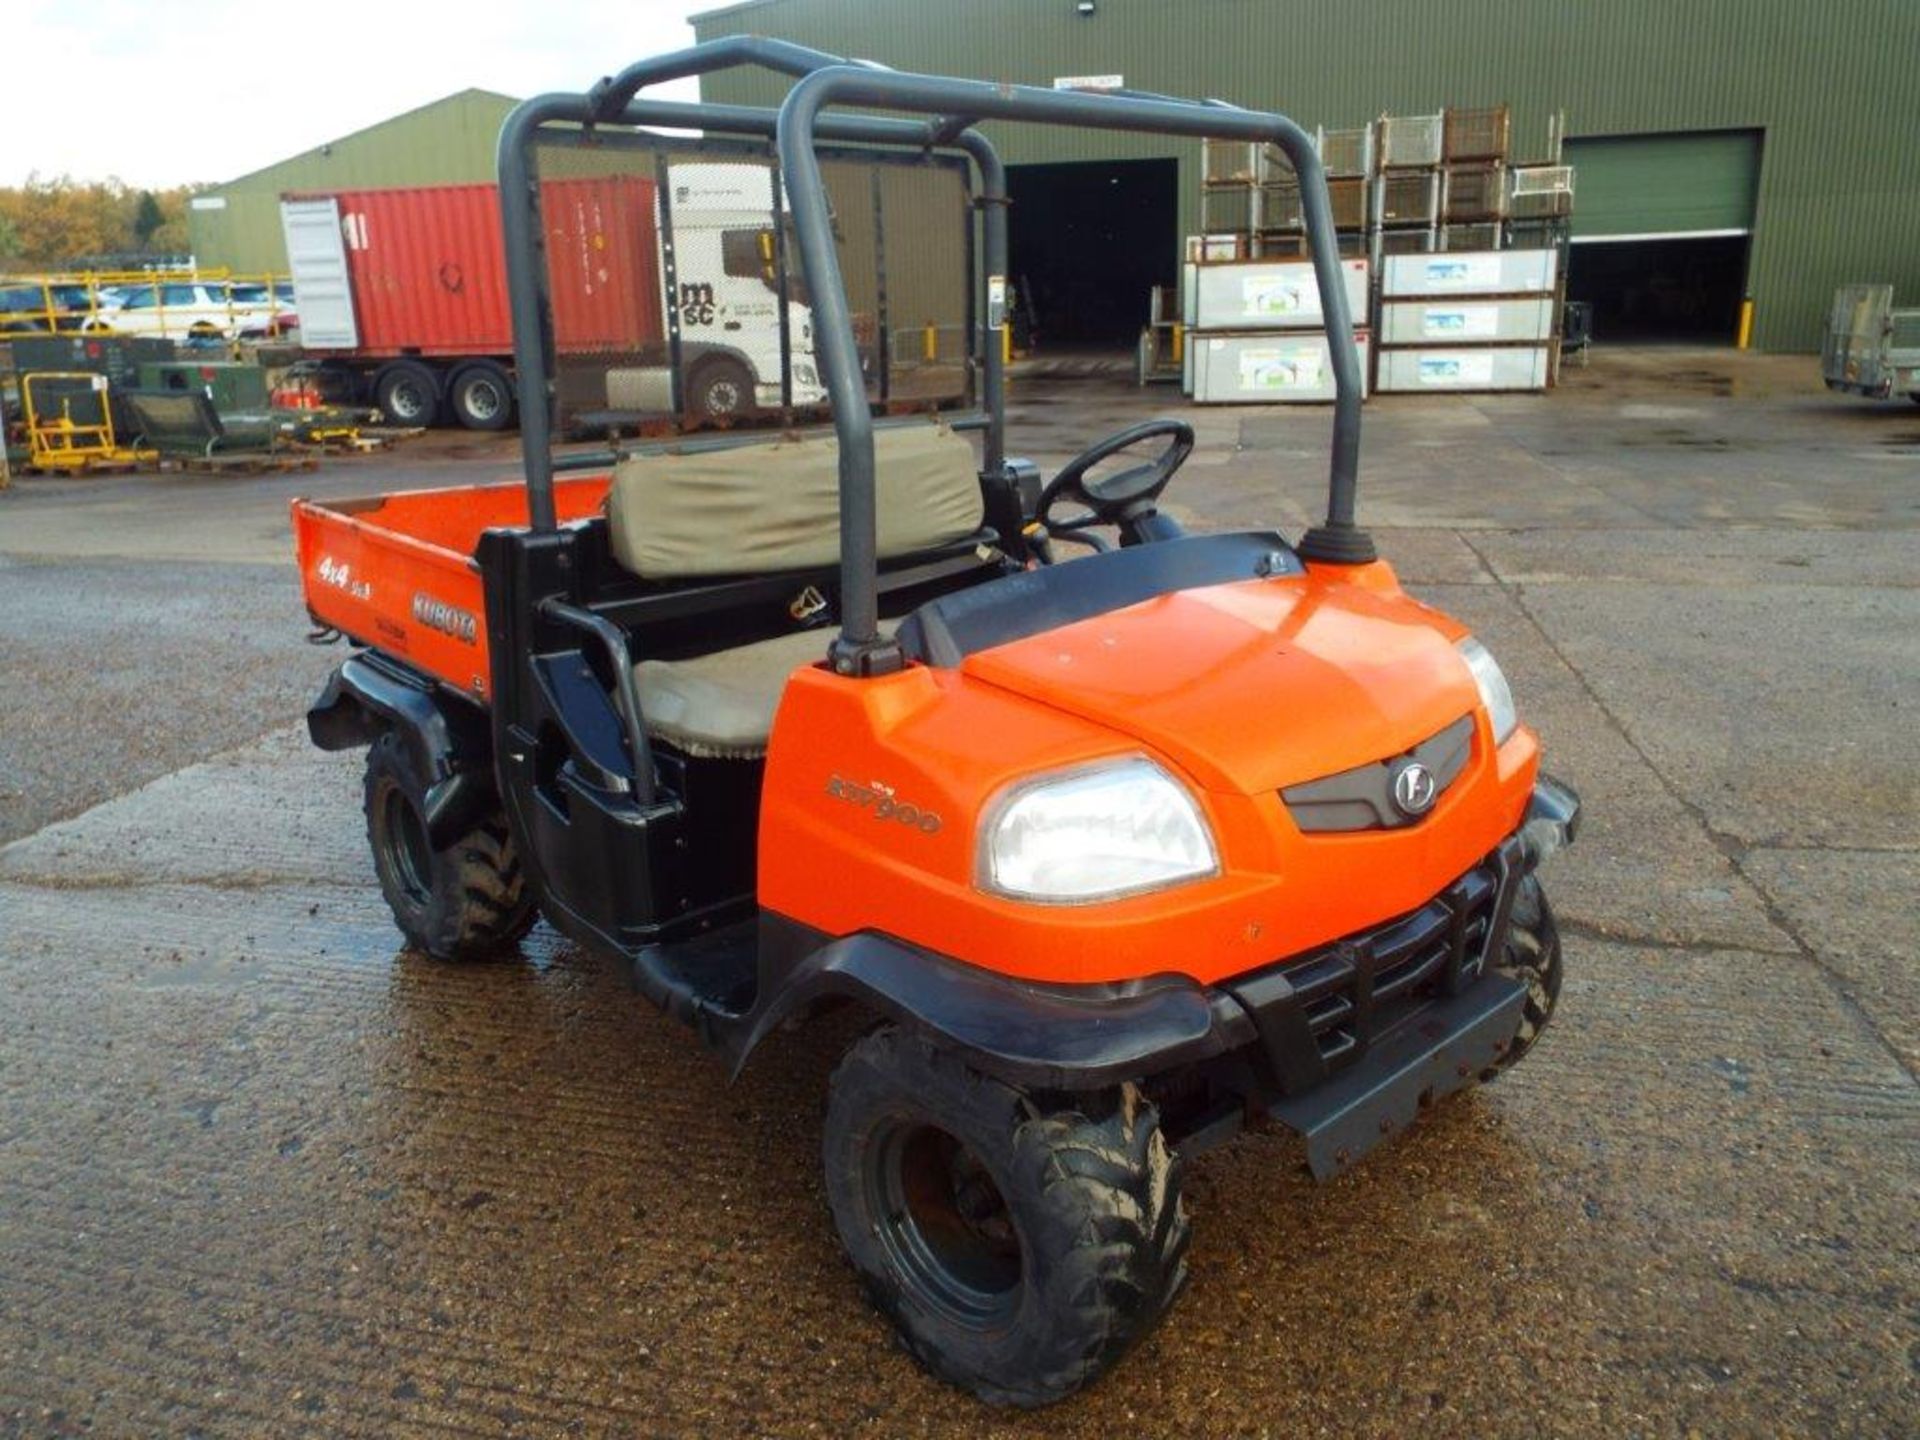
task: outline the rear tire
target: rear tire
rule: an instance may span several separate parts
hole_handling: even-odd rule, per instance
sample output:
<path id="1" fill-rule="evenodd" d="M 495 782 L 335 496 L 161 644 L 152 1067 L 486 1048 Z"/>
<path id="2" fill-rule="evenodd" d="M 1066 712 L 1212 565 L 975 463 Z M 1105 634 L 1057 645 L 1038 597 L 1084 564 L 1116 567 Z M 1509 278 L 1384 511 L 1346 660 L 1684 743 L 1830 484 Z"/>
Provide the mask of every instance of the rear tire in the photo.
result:
<path id="1" fill-rule="evenodd" d="M 505 429 L 512 421 L 514 409 L 513 388 L 504 370 L 490 362 L 480 362 L 467 367 L 458 373 L 449 393 L 450 408 L 459 424 L 470 430 L 488 432 Z"/>
<path id="2" fill-rule="evenodd" d="M 1015 1088 L 982 1075 L 916 1037 L 888 1026 L 852 1045 L 833 1077 L 823 1143 L 827 1195 L 846 1251 L 877 1307 L 892 1320 L 903 1346 L 934 1374 L 990 1403 L 1034 1407 L 1059 1401 L 1097 1379 L 1160 1321 L 1185 1285 L 1188 1232 L 1175 1159 L 1161 1136 L 1156 1111 L 1133 1086 L 1073 1098 L 1072 1106 L 1047 1107 Z"/>
<path id="3" fill-rule="evenodd" d="M 690 375 L 685 405 L 691 415 L 701 420 L 725 422 L 744 418 L 754 410 L 755 395 L 752 377 L 744 366 L 737 361 L 720 357 L 704 360 L 696 365 Z"/>
<path id="4" fill-rule="evenodd" d="M 381 371 L 375 387 L 375 403 L 390 423 L 407 427 L 424 427 L 432 424 L 438 408 L 439 394 L 436 377 L 426 366 L 402 361 Z"/>
<path id="5" fill-rule="evenodd" d="M 493 811 L 443 848 L 434 849 L 427 838 L 424 801 L 426 786 L 400 736 L 390 730 L 373 741 L 367 756 L 363 801 L 378 880 L 397 925 L 411 947 L 441 960 L 476 959 L 512 945 L 531 927 L 537 910 L 502 811 Z"/>
<path id="6" fill-rule="evenodd" d="M 1496 971 L 1522 981 L 1528 988 L 1519 1029 L 1511 1045 L 1499 1062 L 1481 1075 L 1488 1081 L 1519 1061 L 1532 1048 L 1553 1017 L 1562 983 L 1562 949 L 1553 911 L 1536 874 L 1529 874 L 1518 884 L 1512 908 L 1508 936 L 1502 957 L 1495 964 Z"/>

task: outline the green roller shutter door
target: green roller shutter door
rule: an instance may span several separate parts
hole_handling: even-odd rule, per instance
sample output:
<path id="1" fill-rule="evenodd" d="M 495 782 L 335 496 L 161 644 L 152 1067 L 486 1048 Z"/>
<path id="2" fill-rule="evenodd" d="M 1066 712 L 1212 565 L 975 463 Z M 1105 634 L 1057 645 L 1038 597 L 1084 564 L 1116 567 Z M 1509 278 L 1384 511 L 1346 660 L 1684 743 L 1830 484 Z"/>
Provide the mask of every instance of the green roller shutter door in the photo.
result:
<path id="1" fill-rule="evenodd" d="M 1575 167 L 1573 237 L 1578 240 L 1748 231 L 1752 228 L 1759 170 L 1760 131 L 1710 131 L 1628 137 L 1568 138 L 1565 161 Z"/>

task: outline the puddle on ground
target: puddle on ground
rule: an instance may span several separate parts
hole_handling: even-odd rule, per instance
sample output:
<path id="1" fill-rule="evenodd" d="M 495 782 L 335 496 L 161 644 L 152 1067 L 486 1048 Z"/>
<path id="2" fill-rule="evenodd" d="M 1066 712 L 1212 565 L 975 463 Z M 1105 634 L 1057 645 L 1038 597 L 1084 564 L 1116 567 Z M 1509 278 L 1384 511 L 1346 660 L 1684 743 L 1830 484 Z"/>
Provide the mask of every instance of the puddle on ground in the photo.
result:
<path id="1" fill-rule="evenodd" d="M 1724 373 L 1705 369 L 1684 369 L 1669 372 L 1662 377 L 1663 381 L 1672 385 L 1720 397 L 1729 397 L 1738 393 L 1738 386 L 1733 377 Z"/>

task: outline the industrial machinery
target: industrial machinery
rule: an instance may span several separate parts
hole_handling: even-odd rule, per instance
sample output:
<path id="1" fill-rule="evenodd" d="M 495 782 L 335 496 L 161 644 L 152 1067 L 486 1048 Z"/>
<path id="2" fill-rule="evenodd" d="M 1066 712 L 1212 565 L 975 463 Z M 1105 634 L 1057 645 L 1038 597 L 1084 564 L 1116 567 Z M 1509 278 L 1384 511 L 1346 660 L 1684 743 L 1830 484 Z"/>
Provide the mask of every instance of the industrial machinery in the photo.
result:
<path id="1" fill-rule="evenodd" d="M 156 458 L 153 450 L 122 444 L 116 433 L 110 379 L 100 372 L 29 372 L 20 376 L 22 411 L 29 449 L 27 467 L 36 471 L 73 474 L 111 467 L 125 467 Z"/>
<path id="2" fill-rule="evenodd" d="M 1316 1176 L 1341 1173 L 1439 1098 L 1501 1073 L 1537 1042 L 1561 991 L 1561 946 L 1537 869 L 1576 830 L 1578 800 L 1548 777 L 1496 661 L 1463 625 L 1408 597 L 1355 518 L 1361 379 L 1324 177 L 1309 137 L 1283 116 L 1129 93 L 1085 94 L 888 71 L 746 36 L 639 63 L 587 92 L 526 101 L 505 123 L 500 184 L 522 427 L 524 482 L 294 506 L 298 562 L 313 619 L 356 641 L 307 717 L 320 747 L 367 747 L 364 811 L 380 886 L 409 945 L 454 960 L 513 945 L 537 917 L 627 967 L 638 989 L 741 1068 L 774 1032 L 829 1005 L 855 1007 L 867 1022 L 830 1081 L 821 1185 L 848 1256 L 909 1350 L 937 1374 L 991 1402 L 1036 1406 L 1095 1380 L 1168 1313 L 1187 1279 L 1183 1158 L 1251 1123 L 1291 1128 Z M 1004 168 L 978 124 L 998 119 L 1277 144 L 1296 165 L 1335 390 L 1328 516 L 1293 542 L 1272 531 L 1190 535 L 1157 504 L 1195 444 L 1184 420 L 1156 419 L 1100 439 L 1048 479 L 1006 451 L 1001 330 L 1008 263 Z M 551 449 L 553 320 L 541 277 L 542 197 L 530 156 L 588 127 L 603 146 L 651 126 L 698 127 L 713 150 L 779 159 L 834 433 L 636 447 L 560 473 Z M 980 413 L 953 421 L 873 419 L 820 154 L 844 146 L 969 162 L 977 204 L 955 213 L 976 239 Z M 635 98 L 645 85 L 741 63 L 798 76 L 778 112 Z"/>

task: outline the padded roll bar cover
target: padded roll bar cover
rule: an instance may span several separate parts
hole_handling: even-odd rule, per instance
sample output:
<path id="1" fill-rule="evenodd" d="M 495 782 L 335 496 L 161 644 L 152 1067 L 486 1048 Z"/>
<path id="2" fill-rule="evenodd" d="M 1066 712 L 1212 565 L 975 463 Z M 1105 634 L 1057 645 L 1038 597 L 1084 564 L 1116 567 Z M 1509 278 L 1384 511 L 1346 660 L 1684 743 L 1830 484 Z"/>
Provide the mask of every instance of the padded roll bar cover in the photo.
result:
<path id="1" fill-rule="evenodd" d="M 618 462 L 610 485 L 607 507 L 612 552 L 624 567 L 648 580 L 669 580 L 832 567 L 840 561 L 839 441 L 830 437 L 781 438 L 772 444 L 700 452 L 633 455 Z M 880 559 L 887 559 L 948 545 L 981 530 L 985 506 L 972 445 L 945 425 L 916 424 L 882 429 L 875 434 Z"/>

